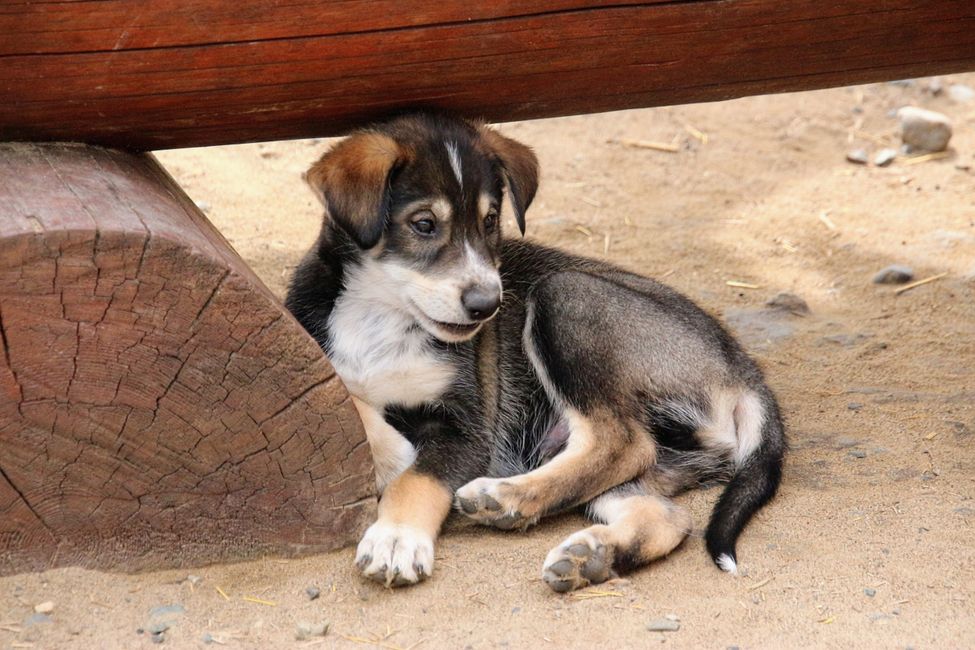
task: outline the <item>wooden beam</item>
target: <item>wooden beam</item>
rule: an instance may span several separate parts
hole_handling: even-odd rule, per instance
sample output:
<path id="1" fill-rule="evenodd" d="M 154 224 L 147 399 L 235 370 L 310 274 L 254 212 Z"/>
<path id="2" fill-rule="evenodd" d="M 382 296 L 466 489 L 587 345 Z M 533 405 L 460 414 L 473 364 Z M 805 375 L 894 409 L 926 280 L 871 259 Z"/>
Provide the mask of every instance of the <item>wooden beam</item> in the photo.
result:
<path id="1" fill-rule="evenodd" d="M 731 98 L 751 94 L 799 90 L 975 69 L 975 3 L 970 0 L 696 0 L 678 1 L 514 0 L 476 4 L 465 0 L 295 0 L 284 4 L 259 0 L 210 0 L 188 3 L 177 0 L 78 0 L 52 3 L 9 0 L 0 6 L 0 140 L 75 140 L 139 149 L 149 149 L 338 134 L 353 126 L 410 106 L 438 107 L 498 121 Z"/>
<path id="2" fill-rule="evenodd" d="M 0 144 L 0 574 L 69 565 L 129 570 L 236 560 L 262 553 L 293 554 L 332 549 L 355 541 L 376 514 L 372 463 L 362 427 L 348 394 L 319 348 L 152 158 L 78 145 Z"/>

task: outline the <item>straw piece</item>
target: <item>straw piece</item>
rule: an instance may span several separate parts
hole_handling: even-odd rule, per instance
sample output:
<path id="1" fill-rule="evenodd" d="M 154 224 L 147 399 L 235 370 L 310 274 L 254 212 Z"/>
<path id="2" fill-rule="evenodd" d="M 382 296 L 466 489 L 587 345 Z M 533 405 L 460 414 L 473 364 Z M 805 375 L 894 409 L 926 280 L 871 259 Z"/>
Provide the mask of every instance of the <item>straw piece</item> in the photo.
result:
<path id="1" fill-rule="evenodd" d="M 916 281 L 898 288 L 894 292 L 894 294 L 900 294 L 917 287 L 940 279 L 948 275 L 948 272 L 944 272 Z"/>

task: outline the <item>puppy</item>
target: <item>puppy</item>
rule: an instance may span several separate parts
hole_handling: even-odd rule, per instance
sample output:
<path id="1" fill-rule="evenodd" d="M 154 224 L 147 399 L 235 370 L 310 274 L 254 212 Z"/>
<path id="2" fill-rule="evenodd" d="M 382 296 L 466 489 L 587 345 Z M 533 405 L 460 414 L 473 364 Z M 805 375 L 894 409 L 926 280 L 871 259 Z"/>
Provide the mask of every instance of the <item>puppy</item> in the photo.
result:
<path id="1" fill-rule="evenodd" d="M 375 459 L 380 514 L 359 543 L 355 562 L 364 575 L 392 587 L 415 583 L 432 574 L 437 531 L 453 507 L 482 524 L 504 529 L 525 528 L 546 515 L 582 506 L 595 524 L 570 536 L 548 554 L 541 573 L 549 586 L 559 593 L 597 583 L 666 555 L 680 544 L 692 526 L 689 515 L 668 497 L 705 481 L 728 480 L 705 534 L 708 553 L 721 570 L 736 573 L 736 539 L 753 514 L 774 496 L 780 480 L 785 441 L 779 409 L 757 366 L 714 319 L 673 289 L 616 267 L 502 235 L 501 206 L 505 188 L 520 231 L 538 185 L 538 163 L 531 149 L 485 126 L 440 114 L 412 114 L 359 131 L 334 146 L 305 175 L 327 210 L 319 239 L 296 270 L 286 302 L 289 309 L 326 352 L 354 399 Z"/>

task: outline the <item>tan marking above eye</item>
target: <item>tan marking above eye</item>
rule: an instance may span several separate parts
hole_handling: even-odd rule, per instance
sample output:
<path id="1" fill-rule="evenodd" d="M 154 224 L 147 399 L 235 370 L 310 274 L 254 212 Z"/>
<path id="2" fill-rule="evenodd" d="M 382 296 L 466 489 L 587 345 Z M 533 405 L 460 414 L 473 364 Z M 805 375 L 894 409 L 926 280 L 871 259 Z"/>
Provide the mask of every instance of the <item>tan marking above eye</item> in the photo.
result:
<path id="1" fill-rule="evenodd" d="M 431 212 L 441 221 L 448 221 L 452 216 L 452 209 L 450 203 L 445 198 L 439 197 L 434 199 L 430 205 Z"/>
<path id="2" fill-rule="evenodd" d="M 486 216 L 493 206 L 493 201 L 491 195 L 487 193 L 482 193 L 479 197 L 478 203 L 479 215 L 482 219 Z"/>

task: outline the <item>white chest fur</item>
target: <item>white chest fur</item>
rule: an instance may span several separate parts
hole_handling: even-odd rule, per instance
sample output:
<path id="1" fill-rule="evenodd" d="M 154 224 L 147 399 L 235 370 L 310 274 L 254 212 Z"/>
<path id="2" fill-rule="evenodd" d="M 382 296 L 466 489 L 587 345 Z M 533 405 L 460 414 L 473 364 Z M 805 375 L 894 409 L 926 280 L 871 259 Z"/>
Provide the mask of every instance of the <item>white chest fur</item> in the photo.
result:
<path id="1" fill-rule="evenodd" d="M 454 378 L 455 370 L 429 345 L 429 335 L 416 326 L 412 318 L 396 304 L 394 297 L 389 295 L 390 287 L 380 284 L 367 272 L 353 273 L 346 279 L 346 289 L 337 300 L 329 319 L 332 363 L 350 393 L 378 410 L 389 404 L 414 405 L 437 400 L 446 390 Z"/>

